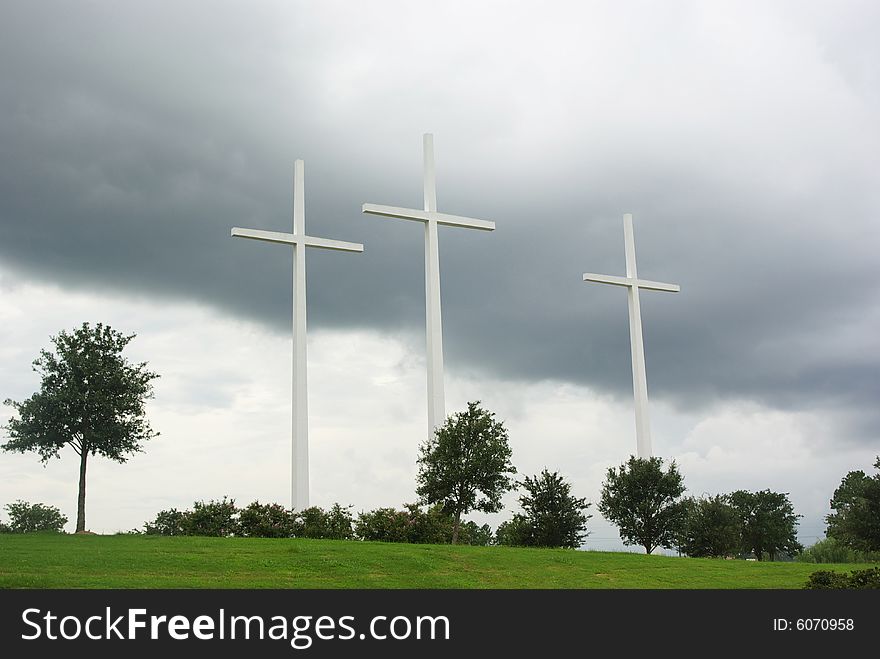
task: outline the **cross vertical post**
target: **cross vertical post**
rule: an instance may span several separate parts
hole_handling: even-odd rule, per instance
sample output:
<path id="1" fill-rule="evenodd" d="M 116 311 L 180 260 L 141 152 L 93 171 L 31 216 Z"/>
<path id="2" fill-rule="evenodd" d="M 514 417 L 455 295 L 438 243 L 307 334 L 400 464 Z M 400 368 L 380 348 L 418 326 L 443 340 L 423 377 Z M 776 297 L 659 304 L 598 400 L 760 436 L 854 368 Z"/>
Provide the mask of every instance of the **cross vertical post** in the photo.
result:
<path id="1" fill-rule="evenodd" d="M 441 307 L 438 233 L 436 219 L 430 218 L 425 223 L 425 258 L 427 378 L 428 408 L 428 427 L 431 432 L 445 420 L 445 395 L 444 384 Z M 433 135 L 425 134 L 423 138 L 424 156 L 424 208 L 426 212 L 436 212 L 437 208 L 433 142 Z"/>
<path id="2" fill-rule="evenodd" d="M 294 509 L 302 510 L 309 505 L 308 412 L 307 378 L 307 353 L 306 334 L 307 330 L 306 297 L 305 245 L 301 240 L 294 245 L 293 300 L 292 407 L 291 498 Z M 294 236 L 305 236 L 304 177 L 304 163 L 299 159 L 295 161 L 293 231 Z"/>

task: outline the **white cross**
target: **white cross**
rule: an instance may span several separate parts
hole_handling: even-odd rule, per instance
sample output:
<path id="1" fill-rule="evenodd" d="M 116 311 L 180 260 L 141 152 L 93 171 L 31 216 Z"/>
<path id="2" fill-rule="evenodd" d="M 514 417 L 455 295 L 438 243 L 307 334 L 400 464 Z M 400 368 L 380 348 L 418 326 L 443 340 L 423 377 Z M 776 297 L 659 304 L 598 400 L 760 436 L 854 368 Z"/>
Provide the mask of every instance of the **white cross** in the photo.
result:
<path id="1" fill-rule="evenodd" d="M 649 458 L 652 454 L 648 412 L 647 383 L 639 295 L 639 288 L 671 292 L 680 292 L 680 286 L 647 280 L 639 279 L 637 274 L 632 215 L 624 214 L 624 228 L 626 263 L 626 277 L 620 277 L 587 273 L 583 274 L 583 280 L 627 287 L 628 298 L 633 380 L 635 404 L 637 449 L 639 458 Z"/>
<path id="2" fill-rule="evenodd" d="M 292 246 L 294 263 L 293 278 L 293 357 L 292 380 L 292 468 L 291 497 L 293 510 L 303 510 L 309 507 L 308 411 L 307 402 L 306 303 L 306 285 L 305 254 L 307 246 L 325 249 L 353 252 L 363 252 L 363 245 L 359 244 L 313 237 L 305 234 L 304 188 L 304 164 L 302 160 L 295 160 L 293 234 L 250 229 L 232 228 L 231 236 L 283 244 Z"/>
<path id="3" fill-rule="evenodd" d="M 437 225 L 463 227 L 491 231 L 495 229 L 495 222 L 445 214 L 437 212 L 433 143 L 433 134 L 425 134 L 423 138 L 424 154 L 424 210 L 412 209 L 365 203 L 362 209 L 364 213 L 423 222 L 425 229 L 426 334 L 427 338 L 427 384 L 429 436 L 433 435 L 435 428 L 445 421 L 445 409 L 439 259 Z"/>

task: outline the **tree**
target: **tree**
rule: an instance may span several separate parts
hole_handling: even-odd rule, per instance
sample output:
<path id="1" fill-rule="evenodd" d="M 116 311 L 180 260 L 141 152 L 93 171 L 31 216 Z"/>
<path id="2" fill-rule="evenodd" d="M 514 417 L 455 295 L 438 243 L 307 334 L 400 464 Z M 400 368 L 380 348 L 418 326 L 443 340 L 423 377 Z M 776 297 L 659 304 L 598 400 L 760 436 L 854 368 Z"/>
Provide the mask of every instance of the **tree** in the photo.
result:
<path id="1" fill-rule="evenodd" d="M 495 544 L 503 546 L 528 546 L 531 539 L 531 527 L 528 520 L 522 513 L 517 513 L 509 520 L 501 523 L 496 530 L 495 537 Z"/>
<path id="2" fill-rule="evenodd" d="M 685 501 L 685 514 L 681 526 L 678 545 L 681 551 L 690 557 L 723 557 L 735 555 L 739 551 L 742 532 L 740 517 L 736 509 L 731 506 L 724 495 L 697 499 L 691 498 Z"/>
<path id="3" fill-rule="evenodd" d="M 436 429 L 433 435 L 420 446 L 418 460 L 417 491 L 423 503 L 429 505 L 442 504 L 443 508 L 453 519 L 452 544 L 457 544 L 462 515 L 474 510 L 485 512 L 496 512 L 501 509 L 501 496 L 515 486 L 510 475 L 517 473 L 510 460 L 512 454 L 507 431 L 502 422 L 496 421 L 493 414 L 481 408 L 479 401 L 469 402 L 467 410 L 450 415 L 442 426 Z"/>
<path id="4" fill-rule="evenodd" d="M 540 475 L 525 478 L 522 485 L 526 492 L 518 498 L 525 514 L 504 528 L 501 536 L 507 543 L 524 546 L 578 548 L 587 534 L 586 529 L 587 520 L 593 515 L 585 515 L 584 511 L 591 505 L 584 498 L 579 499 L 571 495 L 571 486 L 556 472 L 551 473 L 545 468 Z"/>
<path id="5" fill-rule="evenodd" d="M 754 554 L 757 560 L 763 560 L 765 553 L 772 562 L 781 551 L 793 555 L 803 549 L 796 537 L 797 520 L 802 516 L 795 514 L 787 493 L 778 493 L 767 490 L 752 492 L 741 490 L 729 494 L 729 501 L 739 515 L 742 528 L 741 537 L 741 551 Z"/>
<path id="6" fill-rule="evenodd" d="M 599 509 L 605 518 L 618 526 L 620 535 L 626 545 L 642 545 L 648 554 L 660 546 L 671 548 L 674 544 L 686 509 L 680 498 L 684 491 L 683 478 L 673 460 L 666 472 L 662 470 L 663 460 L 657 457 L 641 458 L 631 456 L 627 462 L 618 468 L 609 468 L 603 485 Z"/>
<path id="7" fill-rule="evenodd" d="M 858 551 L 869 552 L 880 551 L 880 471 L 871 478 L 862 471 L 850 471 L 842 480 L 840 486 L 836 489 L 830 502 L 831 508 L 835 511 L 826 517 L 827 527 L 826 535 L 835 539 L 842 544 Z M 880 456 L 873 465 L 876 469 L 880 470 Z"/>
<path id="8" fill-rule="evenodd" d="M 10 519 L 10 523 L 7 528 L 10 533 L 52 532 L 63 533 L 63 526 L 67 523 L 68 519 L 57 507 L 45 505 L 40 503 L 31 504 L 20 500 L 5 506 Z"/>
<path id="9" fill-rule="evenodd" d="M 145 400 L 152 397 L 152 380 L 159 376 L 147 370 L 145 364 L 132 364 L 120 354 L 135 335 L 126 336 L 100 323 L 93 327 L 86 323 L 69 333 L 63 330 L 51 339 L 55 347 L 55 353 L 44 349 L 33 363 L 33 370 L 42 376 L 41 389 L 21 403 L 6 399 L 5 404 L 13 406 L 19 415 L 10 419 L 5 429 L 10 440 L 1 447 L 5 450 L 19 452 L 36 451 L 44 464 L 52 457 L 59 457 L 60 450 L 68 445 L 80 456 L 79 482 L 76 532 L 85 531 L 86 461 L 89 455 L 101 455 L 124 464 L 129 453 L 142 450 L 142 442 L 156 436 L 145 419 Z"/>

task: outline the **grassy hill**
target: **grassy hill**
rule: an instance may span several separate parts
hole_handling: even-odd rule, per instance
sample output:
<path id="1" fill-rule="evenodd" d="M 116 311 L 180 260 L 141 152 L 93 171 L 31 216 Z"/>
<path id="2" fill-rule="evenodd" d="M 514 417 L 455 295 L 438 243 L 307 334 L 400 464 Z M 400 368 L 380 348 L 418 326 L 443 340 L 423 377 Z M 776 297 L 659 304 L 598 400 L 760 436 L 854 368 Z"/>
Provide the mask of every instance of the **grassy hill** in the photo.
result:
<path id="1" fill-rule="evenodd" d="M 812 571 L 819 569 L 849 570 L 868 566 L 752 562 L 655 556 L 621 553 L 494 547 L 419 545 L 322 540 L 128 536 L 19 535 L 0 534 L 0 587 L 12 588 L 801 588 Z"/>

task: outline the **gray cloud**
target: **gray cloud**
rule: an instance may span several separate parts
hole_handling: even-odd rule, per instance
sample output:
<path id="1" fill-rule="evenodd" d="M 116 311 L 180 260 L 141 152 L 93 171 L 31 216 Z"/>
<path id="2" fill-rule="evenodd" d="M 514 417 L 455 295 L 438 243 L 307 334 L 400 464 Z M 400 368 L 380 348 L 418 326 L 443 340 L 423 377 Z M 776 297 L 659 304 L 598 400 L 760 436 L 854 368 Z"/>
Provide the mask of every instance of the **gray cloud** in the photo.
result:
<path id="1" fill-rule="evenodd" d="M 681 3 L 670 10 L 653 7 L 490 5 L 468 13 L 455 2 L 437 13 L 411 3 L 389 3 L 380 10 L 300 3 L 244 8 L 233 3 L 176 3 L 137 8 L 109 3 L 20 3 L 8 6 L 0 32 L 0 260 L 31 276 L 76 287 L 197 300 L 284 330 L 289 326 L 291 259 L 285 248 L 229 239 L 231 225 L 290 230 L 292 160 L 306 160 L 307 225 L 311 234 L 366 243 L 364 255 L 308 253 L 310 327 L 367 327 L 418 334 L 424 319 L 422 232 L 415 224 L 360 215 L 361 202 L 421 205 L 421 132 L 435 131 L 440 210 L 496 220 L 494 235 L 447 228 L 440 231 L 445 349 L 450 367 L 508 378 L 569 380 L 628 395 L 630 388 L 626 303 L 622 291 L 580 282 L 583 271 L 623 274 L 622 212 L 634 212 L 640 274 L 682 284 L 680 295 L 646 292 L 642 298 L 651 394 L 686 409 L 730 398 L 750 398 L 785 409 L 825 408 L 852 412 L 853 424 L 845 431 L 876 440 L 880 391 L 876 254 L 880 208 L 877 43 L 865 25 L 876 24 L 878 10 L 860 3 L 836 7 L 739 5 L 726 13 Z"/>

